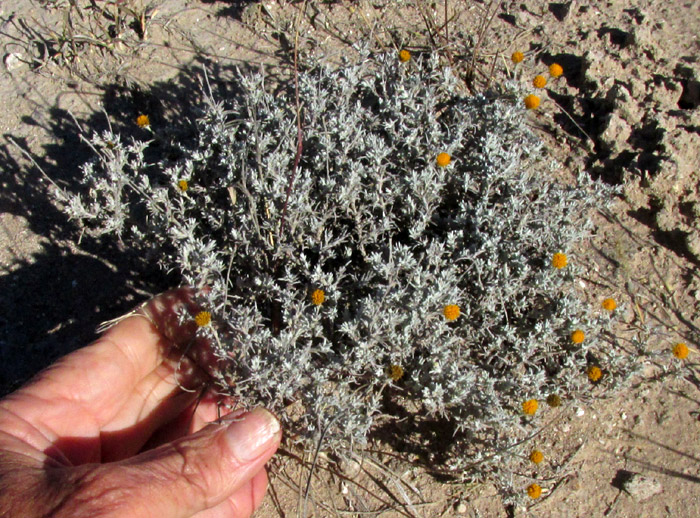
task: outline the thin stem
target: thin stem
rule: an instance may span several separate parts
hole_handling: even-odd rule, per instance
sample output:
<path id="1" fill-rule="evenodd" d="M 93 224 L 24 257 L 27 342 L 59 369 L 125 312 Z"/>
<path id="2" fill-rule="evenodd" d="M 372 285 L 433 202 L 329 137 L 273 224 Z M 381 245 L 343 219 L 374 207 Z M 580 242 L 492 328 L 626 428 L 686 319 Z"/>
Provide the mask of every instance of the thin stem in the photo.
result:
<path id="1" fill-rule="evenodd" d="M 295 96 L 297 123 L 297 145 L 296 154 L 291 175 L 287 186 L 280 224 L 278 237 L 278 241 L 281 241 L 282 234 L 284 230 L 287 211 L 289 199 L 298 169 L 303 149 L 303 134 L 301 116 L 301 109 L 299 91 L 298 51 L 299 29 L 299 19 L 298 17 L 295 32 L 294 61 L 294 74 Z M 306 1 L 303 10 L 303 12 L 306 8 Z"/>

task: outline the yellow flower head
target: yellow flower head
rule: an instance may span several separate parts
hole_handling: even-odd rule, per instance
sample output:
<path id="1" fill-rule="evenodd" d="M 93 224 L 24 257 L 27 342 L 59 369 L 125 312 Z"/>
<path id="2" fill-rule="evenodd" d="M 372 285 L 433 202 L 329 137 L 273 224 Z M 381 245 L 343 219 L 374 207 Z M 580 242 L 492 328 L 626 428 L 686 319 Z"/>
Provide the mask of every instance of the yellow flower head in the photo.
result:
<path id="1" fill-rule="evenodd" d="M 552 265 L 554 268 L 561 269 L 567 266 L 568 263 L 568 259 L 565 253 L 555 253 L 552 257 Z"/>
<path id="2" fill-rule="evenodd" d="M 449 154 L 445 152 L 441 152 L 443 153 L 438 154 L 436 160 L 437 165 L 441 167 L 445 167 L 450 164 L 451 160 L 451 158 Z"/>
<path id="3" fill-rule="evenodd" d="M 549 70 L 550 76 L 555 77 L 559 77 L 564 74 L 562 73 L 564 72 L 562 67 L 558 64 L 556 63 L 552 63 L 554 64 L 550 65 Z"/>
<path id="4" fill-rule="evenodd" d="M 544 458 L 543 454 L 541 451 L 537 450 L 533 450 L 530 455 L 529 457 L 530 461 L 536 464 L 538 464 L 542 462 Z"/>
<path id="5" fill-rule="evenodd" d="M 178 188 L 183 192 L 187 191 L 189 186 L 187 181 L 183 179 L 178 182 Z"/>
<path id="6" fill-rule="evenodd" d="M 587 375 L 590 381 L 595 383 L 596 382 L 600 380 L 602 376 L 602 371 L 599 367 L 595 366 L 589 366 L 587 369 Z"/>
<path id="7" fill-rule="evenodd" d="M 546 401 L 549 406 L 554 408 L 557 407 L 561 406 L 561 397 L 556 394 L 551 394 L 547 397 Z"/>
<path id="8" fill-rule="evenodd" d="M 546 86 L 547 82 L 545 77 L 541 75 L 537 75 L 533 80 L 533 86 L 536 88 L 543 88 Z"/>
<path id="9" fill-rule="evenodd" d="M 449 305 L 446 305 L 443 310 L 443 314 L 448 321 L 453 321 L 457 319 L 460 315 L 460 309 L 458 305 L 453 304 Z"/>
<path id="10" fill-rule="evenodd" d="M 523 61 L 524 59 L 524 55 L 521 51 L 517 51 L 512 54 L 511 59 L 513 63 L 517 64 Z"/>
<path id="11" fill-rule="evenodd" d="M 524 413 L 528 415 L 534 415 L 536 412 L 538 408 L 538 401 L 535 399 L 531 399 L 522 403 L 522 408 Z"/>
<path id="12" fill-rule="evenodd" d="M 579 344 L 583 342 L 585 338 L 585 334 L 582 330 L 578 329 L 574 331 L 573 331 L 570 336 L 571 341 L 576 344 Z"/>
<path id="13" fill-rule="evenodd" d="M 399 381 L 404 375 L 404 369 L 400 365 L 392 364 L 387 369 L 387 374 L 390 379 L 395 382 Z"/>
<path id="14" fill-rule="evenodd" d="M 311 301 L 314 305 L 318 306 L 322 304 L 325 300 L 325 293 L 324 291 L 320 289 L 315 289 L 311 295 Z"/>
<path id="15" fill-rule="evenodd" d="M 537 108 L 540 104 L 540 98 L 533 94 L 529 94 L 531 95 L 526 96 L 524 100 L 525 107 L 528 109 L 533 110 Z"/>
<path id="16" fill-rule="evenodd" d="M 399 52 L 399 58 L 400 62 L 404 63 L 409 61 L 411 59 L 411 55 L 410 51 L 404 49 Z"/>
<path id="17" fill-rule="evenodd" d="M 603 300 L 602 305 L 603 309 L 607 310 L 608 311 L 614 311 L 617 307 L 617 305 L 615 299 L 611 298 L 607 298 Z"/>
<path id="18" fill-rule="evenodd" d="M 675 357 L 679 359 L 686 359 L 689 353 L 689 349 L 685 343 L 677 343 L 673 348 L 672 352 Z"/>
<path id="19" fill-rule="evenodd" d="M 527 490 L 528 496 L 532 499 L 536 499 L 540 497 L 542 492 L 542 488 L 538 484 L 534 483 L 529 486 L 528 486 Z"/>
<path id="20" fill-rule="evenodd" d="M 137 125 L 142 128 L 150 126 L 150 120 L 148 115 L 142 114 L 137 117 L 136 122 Z"/>
<path id="21" fill-rule="evenodd" d="M 211 313 L 207 311 L 200 311 L 194 318 L 195 322 L 198 327 L 204 327 L 210 324 L 211 320 Z"/>

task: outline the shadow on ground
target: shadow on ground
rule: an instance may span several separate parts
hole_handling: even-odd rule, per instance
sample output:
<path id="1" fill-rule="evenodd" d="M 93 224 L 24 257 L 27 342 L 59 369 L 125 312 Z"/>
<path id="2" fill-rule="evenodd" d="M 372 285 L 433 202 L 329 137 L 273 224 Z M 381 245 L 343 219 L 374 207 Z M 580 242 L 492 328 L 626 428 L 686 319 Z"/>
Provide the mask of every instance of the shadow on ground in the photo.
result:
<path id="1" fill-rule="evenodd" d="M 0 144 L 0 170 L 7 171 L 4 188 L 0 193 L 0 212 L 22 217 L 44 246 L 28 260 L 20 261 L 13 265 L 10 272 L 0 276 L 0 303 L 5 309 L 0 316 L 0 349 L 3 361 L 0 365 L 0 395 L 7 393 L 57 358 L 91 341 L 99 324 L 126 312 L 149 296 L 180 283 L 177 274 L 166 275 L 157 265 L 157 257 L 144 252 L 140 243 L 120 242 L 115 237 L 94 238 L 83 232 L 57 207 L 50 194 L 50 183 L 45 176 L 73 195 L 82 194 L 78 186 L 82 165 L 95 155 L 80 136 L 104 131 L 110 127 L 124 139 L 152 140 L 152 134 L 136 125 L 135 121 L 139 114 L 148 114 L 154 131 L 160 138 L 154 139 L 147 150 L 148 158 L 153 161 L 176 159 L 196 138 L 196 118 L 204 101 L 204 91 L 210 89 L 218 100 L 231 98 L 235 84 L 231 80 L 236 69 L 247 70 L 242 65 L 221 67 L 208 62 L 198 61 L 181 67 L 181 73 L 173 80 L 155 83 L 146 87 L 118 82 L 106 85 L 90 85 L 101 90 L 101 103 L 104 108 L 78 120 L 66 111 L 54 106 L 46 106 L 46 116 L 41 122 L 29 116 L 23 118 L 24 124 L 41 128 L 46 140 L 40 153 L 31 153 L 26 137 L 27 125 L 5 135 Z M 35 164 L 26 159 L 30 154 Z"/>

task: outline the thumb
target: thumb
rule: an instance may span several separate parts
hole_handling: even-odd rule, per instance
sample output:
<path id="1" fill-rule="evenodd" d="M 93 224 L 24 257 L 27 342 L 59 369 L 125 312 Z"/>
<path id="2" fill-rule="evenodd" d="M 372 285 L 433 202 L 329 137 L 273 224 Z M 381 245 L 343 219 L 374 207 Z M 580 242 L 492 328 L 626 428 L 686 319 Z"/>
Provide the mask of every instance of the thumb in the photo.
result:
<path id="1" fill-rule="evenodd" d="M 258 474 L 277 449 L 281 438 L 280 425 L 276 418 L 265 409 L 259 408 L 247 414 L 223 418 L 221 423 L 211 424 L 195 434 L 179 439 L 115 465 L 114 472 L 107 475 L 107 479 L 115 477 L 119 480 L 101 480 L 108 486 L 115 484 L 121 487 L 117 493 L 127 497 L 133 505 L 126 515 L 137 517 L 160 516 L 170 518 L 188 518 L 198 512 L 214 507 L 230 498 L 248 498 L 256 502 L 231 502 L 233 508 L 253 509 L 258 505 L 262 495 L 254 495 L 252 491 L 236 491 Z"/>

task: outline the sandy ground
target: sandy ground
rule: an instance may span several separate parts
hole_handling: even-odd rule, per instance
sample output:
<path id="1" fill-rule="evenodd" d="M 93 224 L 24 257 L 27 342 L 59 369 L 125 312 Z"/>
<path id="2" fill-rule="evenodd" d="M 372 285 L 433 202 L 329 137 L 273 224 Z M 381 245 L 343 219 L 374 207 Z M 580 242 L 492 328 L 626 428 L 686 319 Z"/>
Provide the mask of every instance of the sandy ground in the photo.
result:
<path id="1" fill-rule="evenodd" d="M 442 1 L 433 12 L 428 2 L 331 2 L 245 2 L 162 0 L 149 12 L 137 1 L 125 2 L 136 9 L 123 13 L 124 21 L 86 9 L 66 20 L 67 2 L 19 0 L 0 4 L 0 35 L 4 64 L 0 71 L 0 122 L 4 137 L 0 144 L 0 258 L 0 390 L 7 392 L 57 357 L 90 341 L 97 325 L 177 281 L 154 268 L 152 261 L 129 256 L 128 245 L 81 238 L 48 198 L 49 180 L 70 182 L 90 153 L 79 139 L 80 131 L 100 130 L 111 124 L 126 135 L 146 137 L 133 121 L 141 113 L 149 113 L 152 123 L 186 134 L 192 129 L 186 122 L 201 101 L 200 81 L 206 68 L 213 90 L 224 97 L 233 67 L 263 67 L 272 77 L 289 75 L 294 29 L 299 26 L 301 54 L 322 52 L 331 60 L 346 52 L 350 42 L 369 37 L 386 50 L 405 45 L 417 52 L 448 46 L 458 67 L 478 48 L 476 89 L 512 75 L 525 83 L 556 61 L 564 67 L 564 76 L 547 87 L 541 108 L 532 114 L 532 127 L 549 143 L 548 150 L 572 174 L 587 168 L 601 181 L 623 185 L 623 193 L 613 212 L 599 217 L 596 237 L 579 251 L 579 258 L 590 263 L 589 275 L 580 281 L 584 297 L 612 293 L 621 302 L 620 340 L 641 339 L 651 350 L 666 351 L 678 340 L 692 346 L 690 359 L 667 370 L 649 362 L 641 376 L 622 392 L 601 388 L 590 402 L 547 410 L 548 425 L 534 441 L 548 459 L 537 473 L 545 490 L 542 498 L 525 506 L 507 507 L 489 484 L 468 485 L 436 481 L 415 468 L 395 466 L 405 489 L 370 485 L 372 473 L 381 480 L 384 468 L 367 463 L 358 479 L 344 480 L 331 473 L 313 490 L 317 503 L 334 501 L 343 516 L 526 516 L 549 517 L 609 516 L 700 517 L 700 381 L 697 370 L 700 239 L 699 158 L 700 124 L 700 2 L 607 1 L 525 2 L 448 2 L 449 36 L 428 31 L 426 20 L 445 21 Z M 289 456 L 279 456 L 270 495 L 257 516 L 297 516 L 297 479 Z M 525 52 L 526 60 L 514 68 L 508 57 L 515 49 Z M 329 507 L 310 506 L 315 516 L 337 516 Z M 359 484 L 369 484 L 372 497 L 364 493 Z M 386 511 L 382 498 L 398 509 Z M 523 472 L 534 470 L 524 461 Z"/>

